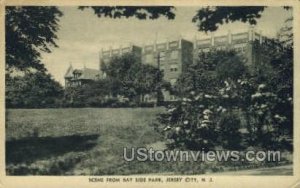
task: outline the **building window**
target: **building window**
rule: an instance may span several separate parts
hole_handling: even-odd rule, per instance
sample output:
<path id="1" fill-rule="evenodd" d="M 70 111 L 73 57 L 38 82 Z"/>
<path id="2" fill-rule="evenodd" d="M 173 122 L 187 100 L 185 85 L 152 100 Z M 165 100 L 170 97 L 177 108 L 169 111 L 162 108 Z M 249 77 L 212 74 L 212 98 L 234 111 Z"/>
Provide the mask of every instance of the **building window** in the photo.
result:
<path id="1" fill-rule="evenodd" d="M 74 74 L 74 78 L 76 78 L 76 79 L 80 77 L 80 74 L 76 72 Z"/>
<path id="2" fill-rule="evenodd" d="M 215 49 L 218 51 L 225 51 L 226 50 L 226 46 L 220 46 Z"/>
<path id="3" fill-rule="evenodd" d="M 236 44 L 235 46 L 234 44 L 234 48 L 237 52 L 241 52 L 244 53 L 246 50 L 246 44 Z"/>
<path id="4" fill-rule="evenodd" d="M 122 49 L 122 53 L 129 53 L 130 52 L 130 48 L 124 48 L 126 49 Z"/>
<path id="5" fill-rule="evenodd" d="M 170 71 L 173 72 L 177 72 L 178 70 L 178 65 L 171 65 L 170 67 Z"/>
<path id="6" fill-rule="evenodd" d="M 246 47 L 238 47 L 234 49 L 238 52 L 245 53 L 246 49 Z"/>
<path id="7" fill-rule="evenodd" d="M 172 51 L 171 50 L 170 58 L 173 59 L 177 59 L 179 55 L 178 51 L 176 50 Z"/>
<path id="8" fill-rule="evenodd" d="M 179 70 L 176 68 L 171 68 L 170 71 L 173 72 L 177 72 Z"/>
<path id="9" fill-rule="evenodd" d="M 164 53 L 166 52 L 159 52 L 159 61 L 165 61 L 166 54 Z"/>
<path id="10" fill-rule="evenodd" d="M 243 48 L 242 46 L 242 51 L 243 53 L 246 52 L 246 46 L 244 46 Z"/>

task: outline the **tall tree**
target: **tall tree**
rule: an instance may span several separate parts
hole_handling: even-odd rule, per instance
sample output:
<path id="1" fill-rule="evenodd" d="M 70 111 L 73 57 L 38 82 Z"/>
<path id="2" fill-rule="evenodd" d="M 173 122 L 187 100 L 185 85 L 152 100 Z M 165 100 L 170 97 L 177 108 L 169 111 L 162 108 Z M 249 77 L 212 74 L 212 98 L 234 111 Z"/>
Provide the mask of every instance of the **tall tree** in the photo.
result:
<path id="1" fill-rule="evenodd" d="M 47 6 L 24 6 L 20 7 L 14 6 L 7 6 L 5 14 L 5 23 L 6 55 L 6 70 L 9 71 L 13 69 L 24 71 L 28 70 L 33 68 L 33 69 L 45 71 L 46 70 L 40 59 L 41 55 L 41 52 L 51 52 L 51 46 L 58 47 L 55 41 L 57 37 L 56 33 L 59 28 L 59 19 L 62 15 L 62 13 L 57 7 Z"/>
<path id="2" fill-rule="evenodd" d="M 235 80 L 241 77 L 246 73 L 246 69 L 244 65 L 244 58 L 240 56 L 234 51 L 213 51 L 209 53 L 200 53 L 198 59 L 196 63 L 192 64 L 188 67 L 187 71 L 183 72 L 177 81 L 177 83 L 175 86 L 175 92 L 179 95 L 184 96 L 192 91 L 196 92 L 200 92 L 208 94 L 213 94 L 217 92 L 216 88 L 221 84 L 228 78 L 235 79 Z"/>
<path id="3" fill-rule="evenodd" d="M 145 94 L 149 94 L 154 92 L 162 88 L 164 84 L 163 81 L 163 76 L 162 72 L 158 69 L 152 66 L 143 64 L 141 62 L 138 58 L 131 54 L 125 54 L 122 56 L 113 58 L 109 63 L 103 65 L 102 69 L 110 79 L 114 80 L 117 84 L 119 88 L 115 88 L 118 94 L 123 95 L 132 99 L 139 96 L 139 97 L 143 98 Z"/>

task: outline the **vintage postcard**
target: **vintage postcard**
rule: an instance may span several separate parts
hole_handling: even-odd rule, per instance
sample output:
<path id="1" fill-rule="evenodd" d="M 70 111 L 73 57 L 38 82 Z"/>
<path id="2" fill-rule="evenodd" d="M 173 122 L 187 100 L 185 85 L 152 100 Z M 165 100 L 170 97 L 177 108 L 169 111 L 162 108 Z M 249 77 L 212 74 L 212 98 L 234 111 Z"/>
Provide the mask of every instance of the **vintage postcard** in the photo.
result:
<path id="1" fill-rule="evenodd" d="M 55 1 L 5 1 L 0 1 L 1 29 L 1 137 L 1 172 L 0 187 L 114 187 L 118 186 L 135 187 L 292 187 L 300 187 L 299 156 L 299 84 L 300 62 L 297 58 L 300 53 L 300 1 L 258 1 L 254 2 L 236 1 Z"/>

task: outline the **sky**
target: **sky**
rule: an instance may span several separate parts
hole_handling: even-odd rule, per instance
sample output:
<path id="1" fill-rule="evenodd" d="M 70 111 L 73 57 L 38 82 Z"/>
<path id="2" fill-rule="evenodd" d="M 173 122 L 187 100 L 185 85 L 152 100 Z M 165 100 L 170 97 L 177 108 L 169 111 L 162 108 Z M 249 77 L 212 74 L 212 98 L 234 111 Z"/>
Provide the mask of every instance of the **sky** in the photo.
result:
<path id="1" fill-rule="evenodd" d="M 52 48 L 52 53 L 42 53 L 42 61 L 45 65 L 48 71 L 53 77 L 57 81 L 64 85 L 64 75 L 68 67 L 72 64 L 73 68 L 82 68 L 85 66 L 89 68 L 99 69 L 99 52 L 103 49 L 125 47 L 134 44 L 142 46 L 144 44 L 152 44 L 155 39 L 159 42 L 169 40 L 177 40 L 181 37 L 185 39 L 193 41 L 196 35 L 198 39 L 207 38 L 212 34 L 197 31 L 196 24 L 191 21 L 196 12 L 200 7 L 176 7 L 175 12 L 176 16 L 174 20 L 169 20 L 163 17 L 156 20 L 139 20 L 135 18 L 124 19 L 99 18 L 89 9 L 82 11 L 75 7 L 59 7 L 64 14 L 59 23 L 60 28 L 57 34 L 58 38 L 57 40 L 58 48 Z M 270 37 L 276 37 L 276 33 L 283 25 L 285 20 L 292 15 L 292 11 L 287 11 L 280 7 L 268 7 L 262 14 L 262 16 L 255 27 L 255 31 L 261 31 L 263 35 Z M 229 30 L 233 33 L 243 32 L 249 30 L 249 25 L 241 22 L 235 22 L 220 26 L 218 30 L 214 33 L 215 36 L 227 34 Z"/>

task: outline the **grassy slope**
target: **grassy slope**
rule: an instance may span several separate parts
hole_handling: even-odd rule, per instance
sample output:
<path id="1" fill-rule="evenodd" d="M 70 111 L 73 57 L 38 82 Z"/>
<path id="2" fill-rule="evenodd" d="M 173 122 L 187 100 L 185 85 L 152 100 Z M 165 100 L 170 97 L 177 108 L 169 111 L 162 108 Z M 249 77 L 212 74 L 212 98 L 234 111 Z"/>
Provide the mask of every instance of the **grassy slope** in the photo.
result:
<path id="1" fill-rule="evenodd" d="M 115 173 L 119 171 L 118 168 L 123 168 L 124 162 L 122 158 L 123 152 L 123 147 L 140 147 L 161 140 L 161 137 L 148 124 L 155 120 L 155 115 L 164 109 L 159 108 L 111 109 L 99 109 L 88 108 L 84 109 L 42 109 L 38 110 L 34 109 L 28 109 L 24 110 L 20 109 L 10 110 L 7 111 L 6 136 L 6 140 L 15 142 L 20 139 L 23 144 L 25 140 L 28 144 L 37 146 L 28 149 L 29 145 L 19 149 L 19 152 L 12 151 L 12 158 L 24 157 L 28 151 L 37 150 L 51 154 L 57 153 L 57 156 L 41 155 L 37 152 L 32 154 L 32 157 L 27 157 L 27 160 L 19 162 L 18 163 L 37 164 L 41 165 L 46 160 L 50 157 L 54 160 L 58 159 L 64 161 L 64 156 L 70 158 L 74 158 L 80 153 L 85 156 L 78 162 L 66 170 L 61 172 L 54 171 L 44 173 L 64 173 L 94 174 Z M 100 135 L 95 141 L 95 146 L 88 150 L 84 150 L 84 153 L 75 147 L 82 144 L 83 139 L 69 138 L 70 135 L 81 135 L 82 137 L 88 135 Z M 47 141 L 34 139 L 30 141 L 26 140 L 35 134 L 39 138 L 47 138 L 49 137 L 55 138 L 50 140 L 50 138 Z M 44 147 L 51 149 L 54 145 L 59 146 L 64 145 L 59 151 L 48 152 Z M 56 140 L 62 140 L 72 146 L 65 145 Z M 127 166 L 124 172 L 119 173 L 130 173 L 131 170 L 126 170 Z M 8 163 L 16 163 L 14 160 L 9 159 Z M 38 143 L 45 142 L 47 147 Z M 36 158 L 36 153 L 41 156 Z M 89 142 L 88 139 L 83 141 Z M 45 166 L 49 167 L 50 163 Z M 71 151 L 73 147 L 75 151 Z M 36 159 L 32 160 L 33 156 Z"/>
<path id="2" fill-rule="evenodd" d="M 159 145 L 159 141 L 163 140 L 159 134 L 155 132 L 149 124 L 155 120 L 155 115 L 164 110 L 161 108 L 147 108 L 109 109 L 85 108 L 83 109 L 21 109 L 7 110 L 6 119 L 6 154 L 7 174 L 18 175 L 115 175 L 144 174 L 201 174 L 211 170 L 214 164 L 204 164 L 200 162 L 175 162 L 171 163 L 163 162 L 125 162 L 123 159 L 123 147 L 141 147 Z M 272 171 L 261 174 L 271 175 Z M 287 174 L 291 174 L 290 168 Z"/>

